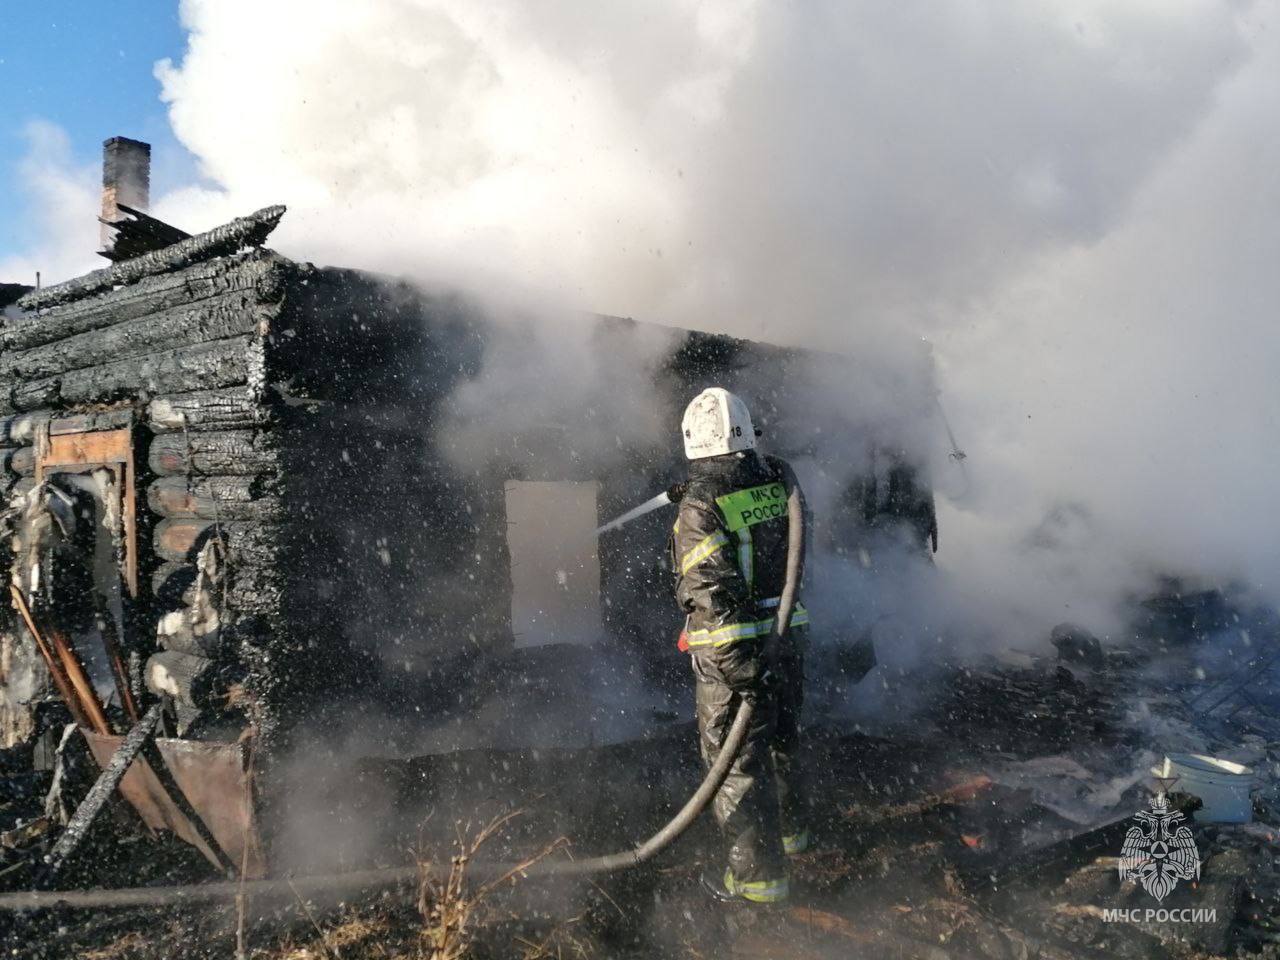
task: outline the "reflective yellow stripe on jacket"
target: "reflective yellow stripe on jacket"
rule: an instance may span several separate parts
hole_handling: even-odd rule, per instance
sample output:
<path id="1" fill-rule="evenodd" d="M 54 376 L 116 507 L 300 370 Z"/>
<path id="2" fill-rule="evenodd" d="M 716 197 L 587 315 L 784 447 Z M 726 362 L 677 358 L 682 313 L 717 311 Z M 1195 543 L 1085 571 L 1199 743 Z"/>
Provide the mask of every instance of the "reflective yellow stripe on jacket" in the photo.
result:
<path id="1" fill-rule="evenodd" d="M 684 556 L 681 562 L 681 575 L 685 574 L 696 565 L 706 559 L 727 544 L 728 540 L 723 533 L 717 531 L 702 540 Z"/>
<path id="2" fill-rule="evenodd" d="M 726 625 L 713 630 L 702 629 L 689 632 L 687 636 L 689 647 L 710 646 L 724 646 L 742 639 L 764 636 L 770 632 L 774 623 L 774 618 Z M 790 626 L 795 627 L 809 625 L 809 612 L 801 604 L 797 604 L 792 614 Z"/>

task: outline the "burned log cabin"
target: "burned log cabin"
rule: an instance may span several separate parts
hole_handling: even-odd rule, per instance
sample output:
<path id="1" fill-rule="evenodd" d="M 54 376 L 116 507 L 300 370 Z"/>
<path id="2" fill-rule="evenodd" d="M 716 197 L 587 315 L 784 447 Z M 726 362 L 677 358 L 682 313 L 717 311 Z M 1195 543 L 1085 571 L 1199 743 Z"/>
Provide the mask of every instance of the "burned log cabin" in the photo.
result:
<path id="1" fill-rule="evenodd" d="M 596 545 L 595 526 L 683 477 L 677 423 L 686 399 L 713 382 L 740 391 L 752 402 L 771 449 L 840 481 L 821 529 L 847 545 L 876 523 L 890 522 L 921 548 L 932 530 L 932 495 L 914 463 L 883 436 L 871 442 L 857 416 L 814 418 L 814 379 L 858 380 L 854 361 L 608 317 L 578 317 L 549 337 L 536 319 L 502 320 L 478 300 L 353 271 L 297 263 L 262 246 L 285 211 L 277 206 L 124 259 L 80 278 L 23 293 L 0 327 L 0 436 L 13 568 L 13 606 L 2 633 L 3 745 L 46 765 L 63 721 L 79 722 L 103 764 L 149 701 L 171 702 L 162 758 L 205 822 L 196 830 L 176 811 L 154 812 L 176 785 L 134 784 L 125 793 L 151 825 L 175 829 L 219 864 L 238 863 L 253 811 L 243 803 L 241 731 L 252 725 L 267 745 L 286 742 L 298 725 L 332 722 L 359 700 L 429 713 L 510 651 L 550 642 L 614 646 L 658 673 L 670 669 L 677 622 L 661 560 L 668 522 L 659 513 Z M 903 423 L 927 420 L 933 396 L 926 359 L 896 388 Z M 644 397 L 622 396 L 613 372 L 590 379 L 560 362 L 569 336 L 569 363 L 612 363 Z M 219 768 L 226 809 L 212 811 L 192 768 Z M 878 498 L 867 444 L 894 460 Z M 515 376 L 539 385 L 536 392 L 489 389 Z"/>

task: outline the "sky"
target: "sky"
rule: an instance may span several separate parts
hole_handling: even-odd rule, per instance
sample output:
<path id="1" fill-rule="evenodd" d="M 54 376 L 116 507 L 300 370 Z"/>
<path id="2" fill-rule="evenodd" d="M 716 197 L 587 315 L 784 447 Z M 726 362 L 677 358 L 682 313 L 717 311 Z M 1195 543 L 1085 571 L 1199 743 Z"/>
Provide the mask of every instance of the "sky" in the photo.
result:
<path id="1" fill-rule="evenodd" d="M 195 177 L 195 161 L 173 136 L 153 68 L 157 60 L 180 55 L 185 39 L 174 4 L 157 0 L 0 0 L 0 183 L 7 187 L 0 191 L 0 262 L 27 248 L 25 217 L 31 212 L 32 196 L 12 187 L 20 181 L 19 167 L 30 146 L 32 124 L 53 124 L 66 133 L 69 165 L 96 169 L 101 162 L 101 141 L 119 134 L 153 143 L 153 183 L 159 193 Z M 6 281 L 32 282 L 26 277 L 4 277 Z"/>
<path id="2" fill-rule="evenodd" d="M 1028 636 L 1075 617 L 1099 633 L 1122 629 L 1121 602 L 1169 574 L 1207 585 L 1239 584 L 1280 603 L 1280 515 L 1271 502 L 1280 459 L 1280 324 L 1280 0 L 980 0 L 952 5 L 923 0 L 654 0 L 641 4 L 585 4 L 577 0 L 237 0 L 39 5 L 0 0 L 0 142 L 3 146 L 0 279 L 63 278 L 93 268 L 100 140 L 119 133 L 151 140 L 156 149 L 152 213 L 193 233 L 274 202 L 290 207 L 271 245 L 293 258 L 400 274 L 423 284 L 502 292 L 509 301 L 627 316 L 896 362 L 890 343 L 932 343 L 944 405 L 967 459 L 959 469 L 934 430 L 943 548 L 937 560 L 950 592 L 992 616 L 992 630 Z M 876 407 L 876 383 L 853 383 L 814 402 Z"/>

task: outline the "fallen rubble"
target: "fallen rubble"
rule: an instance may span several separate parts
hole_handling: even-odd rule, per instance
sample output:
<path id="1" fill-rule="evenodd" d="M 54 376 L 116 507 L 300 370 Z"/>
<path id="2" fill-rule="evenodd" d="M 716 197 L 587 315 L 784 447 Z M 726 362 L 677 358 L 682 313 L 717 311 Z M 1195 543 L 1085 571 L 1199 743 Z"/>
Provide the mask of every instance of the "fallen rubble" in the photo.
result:
<path id="1" fill-rule="evenodd" d="M 1184 709 L 1200 682 L 1190 670 L 1180 682 L 1166 656 L 1134 647 L 1107 668 L 1071 672 L 1047 656 L 1016 668 L 1001 659 L 942 670 L 930 678 L 930 737 L 912 738 L 908 722 L 851 735 L 829 721 L 811 734 L 819 845 L 793 865 L 800 895 L 788 913 L 762 925 L 758 913 L 690 911 L 699 861 L 716 847 L 708 822 L 699 824 L 679 856 L 662 857 L 653 867 L 603 879 L 596 888 L 521 881 L 495 895 L 492 917 L 477 927 L 475 956 L 509 956 L 521 944 L 539 944 L 569 928 L 581 956 L 717 956 L 713 944 L 730 942 L 732 957 L 838 956 L 958 958 L 1000 956 L 1084 957 L 1264 955 L 1280 938 L 1280 830 L 1263 825 L 1196 825 L 1203 877 L 1160 904 L 1116 872 L 1121 845 L 1134 812 L 1146 804 L 1152 784 L 1142 776 L 1153 755 L 1196 736 L 1208 751 L 1229 747 Z M 334 841 L 342 824 L 377 824 L 380 850 L 406 843 L 445 860 L 458 827 L 447 811 L 498 809 L 504 796 L 531 798 L 506 835 L 491 840 L 495 858 L 532 850 L 559 836 L 573 836 L 575 853 L 613 847 L 660 819 L 696 771 L 683 725 L 657 737 L 608 746 L 565 749 L 469 750 L 404 761 L 367 761 L 351 773 L 361 785 L 356 806 L 323 795 L 315 805 L 331 814 Z M 391 956 L 411 956 L 422 945 L 423 917 L 403 901 L 345 896 L 339 909 L 298 881 L 295 890 L 251 909 L 250 940 L 269 957 L 324 955 L 328 938 L 377 931 L 348 945 L 381 943 Z M 169 935 L 152 927 L 140 907 L 60 912 L 58 934 L 38 914 L 18 925 L 49 943 L 49 957 L 73 944 L 104 946 L 108 934 L 129 945 L 124 957 L 159 957 L 181 944 L 187 956 L 195 929 L 209 956 L 225 956 L 233 933 L 234 909 L 189 906 L 190 920 Z M 621 769 L 648 789 L 583 798 L 576 784 L 619 782 Z M 1211 911 L 1194 924 L 1144 916 L 1148 908 Z M 412 890 L 417 871 L 409 864 L 399 880 Z M 1280 750 L 1280 743 L 1264 742 L 1264 757 Z M 1135 698 L 1149 704 L 1146 712 L 1130 709 Z M 1275 774 L 1261 767 L 1264 789 Z"/>

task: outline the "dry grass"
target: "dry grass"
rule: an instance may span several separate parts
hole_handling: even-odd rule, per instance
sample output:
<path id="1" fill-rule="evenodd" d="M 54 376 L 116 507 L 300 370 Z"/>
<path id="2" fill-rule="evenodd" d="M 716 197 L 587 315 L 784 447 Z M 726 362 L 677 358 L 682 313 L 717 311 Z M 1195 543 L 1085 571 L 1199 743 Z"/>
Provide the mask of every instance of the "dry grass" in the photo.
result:
<path id="1" fill-rule="evenodd" d="M 515 945 L 520 951 L 518 960 L 587 960 L 593 952 L 589 943 L 577 936 L 574 931 L 574 927 L 582 918 L 576 917 L 555 926 L 546 937 L 539 940 L 533 940 L 520 937 L 515 938 Z"/>
<path id="2" fill-rule="evenodd" d="M 476 886 L 468 876 L 480 850 L 519 815 L 519 811 L 496 817 L 476 831 L 468 824 L 458 826 L 454 852 L 445 871 L 441 862 L 421 852 L 418 856 L 419 874 L 416 905 L 421 923 L 407 922 L 404 913 L 374 911 L 349 914 L 333 924 L 319 924 L 307 913 L 315 934 L 304 939 L 287 939 L 268 951 L 253 951 L 253 960 L 464 960 L 472 960 L 478 932 L 492 919 L 488 898 L 502 886 L 517 881 L 530 867 L 566 843 L 560 839 L 533 856 L 502 870 L 495 878 Z M 514 955 L 523 960 L 586 960 L 590 955 L 586 945 L 572 934 L 577 918 L 554 927 L 544 939 L 516 940 Z"/>
<path id="3" fill-rule="evenodd" d="M 374 917 L 356 916 L 348 919 L 326 931 L 326 941 L 328 946 L 335 950 L 340 950 L 369 943 L 374 938 L 386 938 L 390 931 L 390 922 L 384 917 Z"/>
<path id="4" fill-rule="evenodd" d="M 495 878 L 473 889 L 467 881 L 468 868 L 484 845 L 503 830 L 522 811 L 514 811 L 494 818 L 473 834 L 470 825 L 458 825 L 455 854 L 451 857 L 448 870 L 442 878 L 431 860 L 419 857 L 418 908 L 423 920 L 423 960 L 465 960 L 469 955 L 477 927 L 483 922 L 485 901 L 495 890 L 523 875 L 529 868 L 564 844 L 563 838 L 554 842 L 535 855 L 511 866 Z"/>
<path id="5" fill-rule="evenodd" d="M 389 919 L 381 916 L 351 915 L 319 932 L 317 940 L 302 945 L 287 941 L 275 951 L 265 954 L 255 952 L 253 956 L 262 960 L 329 960 L 336 957 L 348 958 L 361 957 L 400 958 L 408 959 L 408 955 L 388 949 L 388 942 L 395 939 Z"/>
<path id="6" fill-rule="evenodd" d="M 141 950 L 148 945 L 141 932 L 135 931 L 126 934 L 111 943 L 99 948 L 89 950 L 81 953 L 81 960 L 122 960 L 131 954 Z"/>

